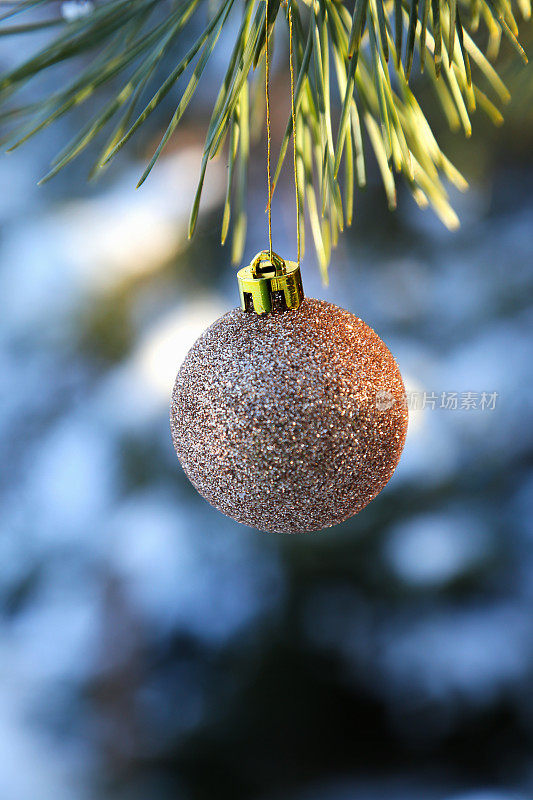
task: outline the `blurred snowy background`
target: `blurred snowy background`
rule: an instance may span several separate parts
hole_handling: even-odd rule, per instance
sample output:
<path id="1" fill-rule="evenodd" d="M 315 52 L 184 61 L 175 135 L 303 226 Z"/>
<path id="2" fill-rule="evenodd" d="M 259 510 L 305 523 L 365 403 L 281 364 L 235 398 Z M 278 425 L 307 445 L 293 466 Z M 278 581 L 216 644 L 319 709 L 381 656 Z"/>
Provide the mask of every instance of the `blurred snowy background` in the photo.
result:
<path id="1" fill-rule="evenodd" d="M 90 158 L 80 160 L 42 189 L 35 186 L 51 158 L 80 122 L 80 115 L 66 120 L 0 162 L 0 420 L 2 467 L 0 481 L 0 799 L 5 800 L 241 800 L 525 800 L 533 797 L 533 369 L 533 119 L 519 92 L 500 131 L 480 117 L 471 143 L 440 130 L 448 150 L 471 182 L 471 192 L 455 199 L 463 228 L 452 235 L 400 190 L 398 214 L 388 213 L 375 169 L 367 191 L 357 197 L 357 220 L 333 256 L 330 287 L 322 287 L 310 247 L 303 265 L 306 292 L 350 308 L 376 329 L 396 356 L 415 404 L 404 456 L 391 485 L 360 516 L 332 530 L 303 537 L 261 534 L 226 520 L 197 496 L 178 466 L 169 437 L 168 404 L 173 378 L 188 348 L 207 325 L 238 301 L 234 273 L 218 239 L 226 171 L 222 159 L 209 172 L 199 229 L 192 243 L 186 241 L 186 223 L 195 186 L 210 92 L 207 87 L 145 186 L 133 189 L 164 117 L 96 185 L 85 183 Z M 248 257 L 266 245 L 263 145 L 251 175 Z M 294 249 L 292 187 L 285 185 L 274 211 L 275 248 L 290 257 Z M 2 40 L 1 67 L 18 58 L 16 43 Z M 458 408 L 440 408 L 442 393 L 457 393 Z M 481 393 L 496 393 L 494 407 L 482 408 Z M 282 76 L 273 89 L 286 96 Z M 273 129 L 278 142 L 284 118 Z"/>

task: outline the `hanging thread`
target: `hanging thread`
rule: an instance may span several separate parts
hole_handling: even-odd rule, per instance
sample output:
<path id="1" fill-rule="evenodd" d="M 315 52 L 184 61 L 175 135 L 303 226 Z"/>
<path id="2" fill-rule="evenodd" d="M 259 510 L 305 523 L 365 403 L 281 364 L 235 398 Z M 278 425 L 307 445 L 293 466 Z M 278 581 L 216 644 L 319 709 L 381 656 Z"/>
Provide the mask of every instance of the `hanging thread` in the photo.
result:
<path id="1" fill-rule="evenodd" d="M 296 200 L 296 215 L 297 237 L 297 263 L 300 267 L 300 217 L 299 194 L 297 164 L 296 139 L 296 116 L 295 109 L 294 86 L 293 51 L 293 34 L 292 11 L 291 0 L 289 0 L 288 10 L 289 32 L 289 53 L 290 75 L 291 103 L 291 110 L 293 133 L 293 160 L 294 180 Z"/>
<path id="2" fill-rule="evenodd" d="M 268 26 L 269 0 L 265 0 L 265 88 L 266 110 L 267 144 L 267 171 L 268 193 L 268 225 L 269 247 L 269 257 L 272 262 L 272 235 L 271 212 L 272 193 L 271 184 L 271 134 L 270 113 L 269 90 L 269 76 L 270 68 L 269 59 Z"/>
<path id="3" fill-rule="evenodd" d="M 272 196 L 271 173 L 271 130 L 269 80 L 270 76 L 270 65 L 268 35 L 268 24 L 269 0 L 265 0 L 265 95 L 267 139 L 267 173 L 268 203 L 267 207 L 268 217 L 269 257 L 272 262 L 272 227 L 271 214 Z M 296 121 L 295 98 L 295 89 L 293 59 L 293 30 L 292 9 L 290 0 L 288 5 L 289 39 L 290 92 L 291 100 L 291 112 L 293 135 L 293 165 L 296 205 L 297 249 L 297 264 L 300 265 L 301 254 L 300 237 L 300 213 L 296 141 Z"/>

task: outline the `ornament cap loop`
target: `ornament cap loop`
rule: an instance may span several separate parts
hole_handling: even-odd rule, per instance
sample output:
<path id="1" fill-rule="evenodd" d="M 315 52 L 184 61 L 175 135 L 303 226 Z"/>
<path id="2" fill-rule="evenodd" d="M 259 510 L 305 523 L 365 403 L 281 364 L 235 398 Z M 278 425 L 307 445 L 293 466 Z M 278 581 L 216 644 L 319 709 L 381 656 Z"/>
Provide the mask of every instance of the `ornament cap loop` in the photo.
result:
<path id="1" fill-rule="evenodd" d="M 237 273 L 242 310 L 259 314 L 281 312 L 291 309 L 295 310 L 299 307 L 304 297 L 301 275 L 299 265 L 295 262 L 283 260 L 277 253 L 264 250 L 258 253 L 249 265 L 241 269 Z"/>
<path id="2" fill-rule="evenodd" d="M 285 261 L 277 254 L 273 250 L 271 256 L 269 251 L 261 251 L 255 256 L 250 265 L 251 272 L 254 278 L 279 276 L 286 273 L 286 266 Z"/>

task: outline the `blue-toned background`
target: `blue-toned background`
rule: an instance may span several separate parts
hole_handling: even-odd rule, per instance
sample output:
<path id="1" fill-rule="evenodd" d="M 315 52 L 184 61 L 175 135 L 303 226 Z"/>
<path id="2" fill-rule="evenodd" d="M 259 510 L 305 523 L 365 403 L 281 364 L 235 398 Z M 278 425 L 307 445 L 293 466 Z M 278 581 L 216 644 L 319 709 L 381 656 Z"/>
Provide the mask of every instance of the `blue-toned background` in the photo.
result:
<path id="1" fill-rule="evenodd" d="M 448 151 L 472 184 L 469 194 L 453 198 L 463 227 L 451 234 L 400 189 L 398 213 L 389 213 L 373 166 L 368 189 L 357 196 L 357 221 L 333 256 L 330 287 L 322 287 L 310 245 L 303 266 L 306 293 L 346 306 L 376 329 L 395 353 L 411 395 L 410 429 L 403 459 L 390 485 L 360 516 L 335 529 L 307 536 L 268 535 L 237 525 L 206 505 L 184 478 L 171 447 L 167 406 L 173 378 L 189 346 L 208 324 L 238 301 L 229 252 L 218 246 L 226 167 L 222 158 L 209 170 L 198 235 L 188 244 L 186 228 L 205 130 L 207 88 L 141 191 L 133 188 L 165 119 L 160 117 L 96 186 L 85 182 L 89 159 L 81 160 L 41 190 L 35 187 L 49 160 L 88 114 L 83 110 L 0 162 L 0 421 L 2 466 L 0 492 L 0 799 L 7 800 L 521 800 L 533 797 L 533 465 L 532 453 L 533 127 L 522 76 L 505 127 L 496 131 L 480 116 L 471 143 L 440 130 Z M 252 166 L 247 259 L 266 244 L 264 150 L 261 143 Z M 291 257 L 294 250 L 293 188 L 282 185 L 274 212 L 274 247 Z M 0 58 L 4 67 L 19 57 L 15 43 L 3 40 Z M 280 74 L 273 89 L 285 114 L 286 79 Z M 442 395 L 456 392 L 458 408 L 440 408 Z M 279 140 L 285 117 L 279 116 L 272 134 Z"/>

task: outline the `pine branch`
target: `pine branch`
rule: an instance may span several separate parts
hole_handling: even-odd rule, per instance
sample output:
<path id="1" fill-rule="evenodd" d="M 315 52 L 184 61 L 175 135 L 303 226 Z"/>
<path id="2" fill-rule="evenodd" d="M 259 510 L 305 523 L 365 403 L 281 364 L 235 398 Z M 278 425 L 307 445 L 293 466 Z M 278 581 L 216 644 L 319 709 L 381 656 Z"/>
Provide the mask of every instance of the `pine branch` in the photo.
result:
<path id="1" fill-rule="evenodd" d="M 106 98 L 95 115 L 58 154 L 43 181 L 54 176 L 110 128 L 90 176 L 97 176 L 173 91 L 180 97 L 162 138 L 139 181 L 141 186 L 184 116 L 228 20 L 240 14 L 240 25 L 208 126 L 198 188 L 192 208 L 189 235 L 194 232 L 208 163 L 227 146 L 228 180 L 222 223 L 222 243 L 233 227 L 232 258 L 240 263 L 246 237 L 246 183 L 251 137 L 261 132 L 260 113 L 266 36 L 271 41 L 277 19 L 286 16 L 290 2 L 294 23 L 296 147 L 300 210 L 308 216 L 314 244 L 325 278 L 330 252 L 345 224 L 351 224 L 356 193 L 366 182 L 364 142 L 366 138 L 377 161 L 390 208 L 396 206 L 396 175 L 401 173 L 419 206 L 431 206 L 445 224 L 453 229 L 459 222 L 447 199 L 446 182 L 465 190 L 466 182 L 442 152 L 410 84 L 417 67 L 432 87 L 450 127 L 471 133 L 471 116 L 478 107 L 498 125 L 502 120 L 500 108 L 510 95 L 489 59 L 496 56 L 503 37 L 523 61 L 528 61 L 520 44 L 512 0 L 309 0 L 269 0 L 269 19 L 265 20 L 265 0 L 103 0 L 95 6 L 79 4 L 83 12 L 75 20 L 57 17 L 57 3 L 50 0 L 24 0 L 7 6 L 0 16 L 0 36 L 22 37 L 36 31 L 57 32 L 43 48 L 0 77 L 0 121 L 4 142 L 13 149 L 107 88 Z M 33 103 L 16 106 L 13 101 L 29 81 L 63 63 L 70 64 L 75 79 Z M 292 119 L 289 115 L 272 180 L 276 188 L 292 133 Z M 184 55 L 177 58 L 194 20 L 202 31 Z M 485 52 L 473 41 L 482 22 L 488 43 Z M 518 11 L 525 20 L 531 16 L 530 0 L 518 0 Z M 338 109 L 332 105 L 332 81 L 337 85 Z M 168 72 L 162 67 L 174 58 L 174 67 Z"/>

